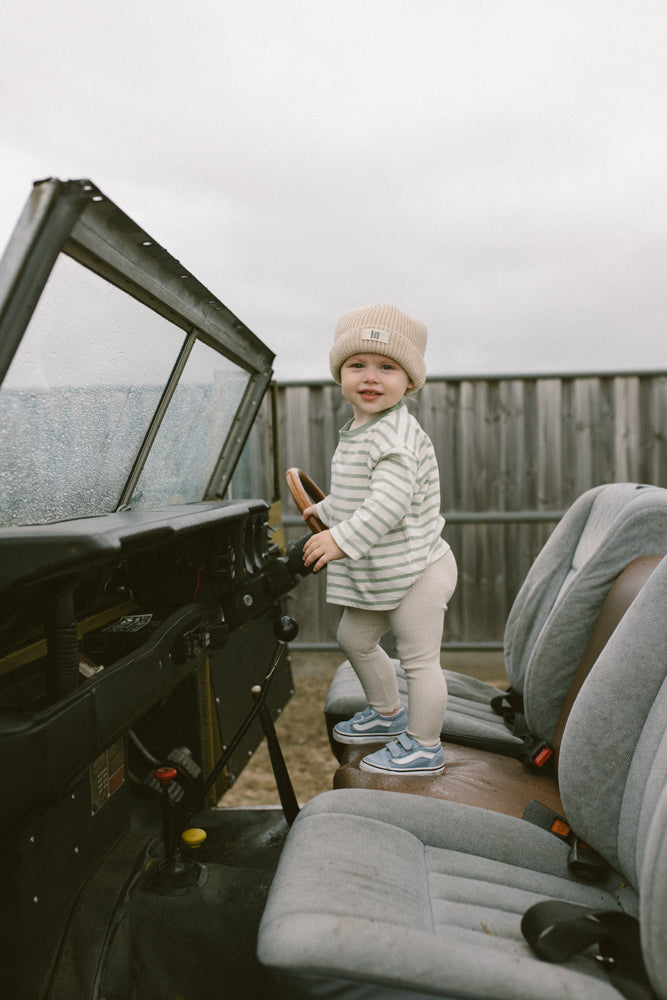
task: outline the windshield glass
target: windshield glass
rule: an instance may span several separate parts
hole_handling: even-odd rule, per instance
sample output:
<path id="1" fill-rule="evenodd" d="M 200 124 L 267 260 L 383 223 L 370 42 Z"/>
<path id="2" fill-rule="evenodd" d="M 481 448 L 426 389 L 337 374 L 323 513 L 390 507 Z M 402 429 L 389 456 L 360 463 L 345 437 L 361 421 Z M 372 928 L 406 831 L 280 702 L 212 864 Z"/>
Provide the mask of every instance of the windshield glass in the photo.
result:
<path id="1" fill-rule="evenodd" d="M 0 390 L 0 525 L 40 523 L 115 511 L 186 339 L 185 331 L 68 257 L 60 253 Z M 156 457 L 150 457 L 136 489 L 137 502 L 143 505 L 201 499 L 248 380 L 247 372 L 202 343 L 196 343 L 156 438 Z"/>
<path id="2" fill-rule="evenodd" d="M 249 378 L 248 374 L 219 353 L 198 341 L 193 348 L 150 453 L 131 501 L 132 507 L 140 507 L 189 502 L 199 500 L 204 496 L 219 456 L 221 443 L 225 441 L 243 397 Z"/>

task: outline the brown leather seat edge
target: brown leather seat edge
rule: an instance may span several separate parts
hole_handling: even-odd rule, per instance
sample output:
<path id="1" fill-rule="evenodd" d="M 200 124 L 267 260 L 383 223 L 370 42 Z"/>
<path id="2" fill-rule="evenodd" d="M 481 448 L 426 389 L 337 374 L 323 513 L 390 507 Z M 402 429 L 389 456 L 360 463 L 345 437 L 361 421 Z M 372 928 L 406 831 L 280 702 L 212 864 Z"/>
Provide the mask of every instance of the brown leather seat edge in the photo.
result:
<path id="1" fill-rule="evenodd" d="M 416 777 L 375 774 L 358 769 L 363 756 L 378 747 L 345 747 L 341 765 L 334 775 L 333 788 L 369 788 L 404 792 L 454 801 L 520 817 L 531 800 L 536 799 L 556 812 L 563 813 L 555 772 L 544 774 L 531 772 L 518 760 L 479 749 L 446 742 L 444 748 L 446 769 L 444 775 L 431 777 Z M 641 557 L 631 562 L 613 583 L 596 622 L 563 706 L 554 736 L 554 749 L 558 750 L 569 712 L 579 690 L 601 651 L 634 598 L 664 556 L 657 555 Z"/>
<path id="2" fill-rule="evenodd" d="M 446 767 L 444 775 L 431 777 L 375 774 L 358 769 L 359 762 L 364 755 L 375 750 L 377 746 L 346 748 L 341 765 L 334 775 L 333 788 L 368 788 L 402 792 L 438 798 L 476 806 L 498 812 L 520 817 L 530 799 L 536 799 L 556 812 L 562 813 L 563 809 L 555 780 L 551 774 L 532 773 L 518 760 L 480 749 L 448 743 L 443 744 Z"/>

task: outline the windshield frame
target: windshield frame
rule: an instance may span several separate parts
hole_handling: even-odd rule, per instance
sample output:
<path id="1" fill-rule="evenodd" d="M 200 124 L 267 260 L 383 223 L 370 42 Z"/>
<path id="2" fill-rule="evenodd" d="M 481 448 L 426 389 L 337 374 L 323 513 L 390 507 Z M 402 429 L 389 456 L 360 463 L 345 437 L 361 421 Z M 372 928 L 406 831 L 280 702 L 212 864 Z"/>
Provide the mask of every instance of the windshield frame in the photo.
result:
<path id="1" fill-rule="evenodd" d="M 0 264 L 0 384 L 4 379 L 56 261 L 62 253 L 160 315 L 184 332 L 184 347 L 174 367 L 124 487 L 117 509 L 128 506 L 192 348 L 199 341 L 216 350 L 248 373 L 248 383 L 219 454 L 202 500 L 224 496 L 273 373 L 274 353 L 176 259 L 102 193 L 93 183 L 86 179 L 65 181 L 52 178 L 35 183 Z"/>

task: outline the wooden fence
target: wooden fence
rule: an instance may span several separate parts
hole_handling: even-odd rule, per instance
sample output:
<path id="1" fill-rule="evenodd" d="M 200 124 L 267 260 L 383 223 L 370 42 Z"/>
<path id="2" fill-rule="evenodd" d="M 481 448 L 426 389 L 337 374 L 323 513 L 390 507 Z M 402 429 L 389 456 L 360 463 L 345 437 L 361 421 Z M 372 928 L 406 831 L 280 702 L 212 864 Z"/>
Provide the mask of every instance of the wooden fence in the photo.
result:
<path id="1" fill-rule="evenodd" d="M 635 481 L 667 487 L 667 373 L 650 373 L 521 377 L 430 379 L 409 406 L 434 443 L 440 469 L 443 513 L 447 521 L 444 534 L 453 548 L 459 565 L 459 584 L 446 618 L 445 645 L 455 648 L 500 646 L 509 609 L 530 565 L 567 507 L 588 488 L 606 482 Z M 330 465 L 339 430 L 351 413 L 335 384 L 297 383 L 277 387 L 282 472 L 296 465 L 327 491 Z M 334 645 L 339 610 L 325 605 L 324 578 L 304 578 L 292 596 L 290 611 L 300 623 L 299 643 L 316 647 Z M 284 487 L 283 518 L 288 540 L 304 534 L 304 527 Z M 259 483 L 267 476 L 265 450 L 250 443 L 248 453 L 255 469 L 249 479 Z M 266 442 L 268 414 L 252 433 Z"/>

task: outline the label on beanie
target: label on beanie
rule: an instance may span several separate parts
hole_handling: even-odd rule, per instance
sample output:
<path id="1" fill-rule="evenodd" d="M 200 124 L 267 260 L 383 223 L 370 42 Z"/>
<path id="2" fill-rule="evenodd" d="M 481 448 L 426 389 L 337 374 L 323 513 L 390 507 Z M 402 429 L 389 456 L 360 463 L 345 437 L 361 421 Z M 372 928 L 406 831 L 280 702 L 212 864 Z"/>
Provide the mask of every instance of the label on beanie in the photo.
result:
<path id="1" fill-rule="evenodd" d="M 379 343 L 385 344 L 389 343 L 390 335 L 386 332 L 372 327 L 370 328 L 366 328 L 361 331 L 361 339 L 364 341 L 373 341 Z"/>

